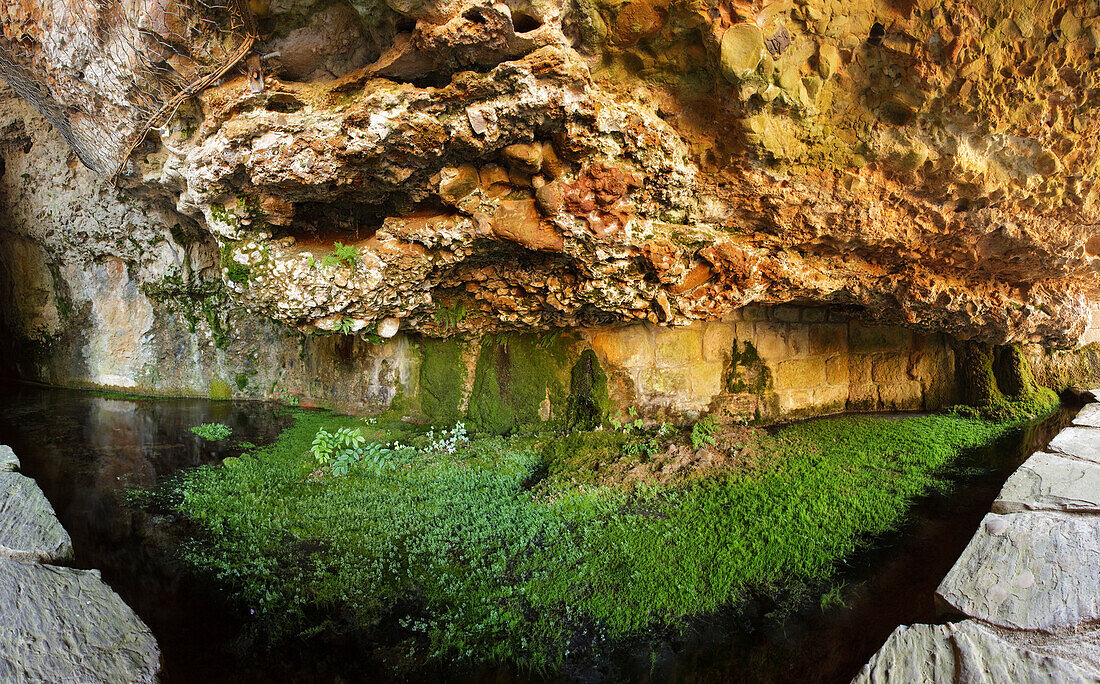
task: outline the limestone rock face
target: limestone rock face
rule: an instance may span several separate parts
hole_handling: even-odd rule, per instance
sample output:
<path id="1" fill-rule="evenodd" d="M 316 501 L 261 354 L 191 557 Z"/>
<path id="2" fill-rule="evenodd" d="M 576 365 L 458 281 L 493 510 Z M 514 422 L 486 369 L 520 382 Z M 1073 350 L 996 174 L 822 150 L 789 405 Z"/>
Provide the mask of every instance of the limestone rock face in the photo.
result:
<path id="1" fill-rule="evenodd" d="M 959 612 L 1003 628 L 1051 631 L 1089 623 L 1100 618 L 1100 526 L 1093 516 L 1070 516 L 1061 514 L 1025 512 L 1000 515 L 991 513 L 985 517 L 979 530 L 937 590 L 937 595 Z"/>
<path id="2" fill-rule="evenodd" d="M 974 620 L 965 620 L 961 622 L 941 625 L 914 625 L 897 627 L 884 645 L 853 680 L 853 684 L 998 684 L 1004 682 L 1030 683 L 1071 683 L 1100 682 L 1100 677 L 1063 658 L 1034 651 L 1002 639 L 991 629 Z"/>
<path id="3" fill-rule="evenodd" d="M 0 557 L 53 562 L 72 559 L 73 549 L 71 539 L 57 519 L 52 507 L 39 487 L 33 480 L 17 473 L 0 472 Z"/>
<path id="4" fill-rule="evenodd" d="M 1087 427 L 1100 428 L 1100 403 L 1090 403 L 1083 407 L 1074 419 L 1073 424 L 1078 426 Z"/>
<path id="5" fill-rule="evenodd" d="M 1036 453 L 1031 456 L 1006 482 L 992 507 L 992 512 L 1001 514 L 1032 510 L 1046 510 L 1080 512 L 1100 512 L 1100 466 L 1045 453 Z"/>
<path id="6" fill-rule="evenodd" d="M 1100 441 L 1098 437 L 1099 431 L 1093 428 L 1073 427 L 1064 430 L 1055 437 L 1048 446 L 1048 450 L 1074 458 L 1100 464 Z"/>
<path id="7" fill-rule="evenodd" d="M 876 320 L 992 342 L 1029 341 L 1071 347 L 1086 330 L 1100 252 L 1097 210 L 1100 9 L 1091 4 L 1021 6 L 1007 2 L 882 3 L 811 0 L 795 3 L 582 2 L 492 3 L 479 0 L 361 0 L 335 3 L 253 3 L 268 41 L 257 52 L 269 55 L 262 89 L 242 75 L 205 91 L 131 158 L 121 185 L 185 217 L 186 228 L 217 242 L 228 296 L 247 309 L 308 331 L 373 331 L 385 317 L 401 318 L 402 329 L 436 335 L 507 329 L 547 329 L 643 320 L 665 325 L 715 319 L 749 303 L 816 303 L 845 308 Z M 44 39 L 27 44 L 35 68 L 47 74 L 66 68 Z M 468 314 L 454 327 L 440 326 L 438 313 L 461 304 Z M 126 94 L 97 81 L 105 100 L 117 107 Z M 335 256 L 335 242 L 356 248 L 355 259 Z"/>
<path id="8" fill-rule="evenodd" d="M 161 655 L 153 635 L 135 614 L 100 578 L 98 571 L 79 570 L 0 559 L 0 602 L 4 607 L 4 620 L 0 622 L 0 680 L 7 682 L 29 681 L 42 682 L 155 682 Z"/>

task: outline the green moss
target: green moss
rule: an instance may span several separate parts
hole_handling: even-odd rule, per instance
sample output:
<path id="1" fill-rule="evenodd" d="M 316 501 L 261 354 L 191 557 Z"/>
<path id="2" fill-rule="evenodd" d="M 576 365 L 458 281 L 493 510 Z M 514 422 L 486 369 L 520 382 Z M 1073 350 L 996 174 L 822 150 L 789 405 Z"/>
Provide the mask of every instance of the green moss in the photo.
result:
<path id="1" fill-rule="evenodd" d="M 458 340 L 452 339 L 441 340 L 425 339 L 423 343 L 423 360 L 420 367 L 419 385 L 421 408 L 431 423 L 438 425 L 447 425 L 455 423 L 462 417 L 461 404 L 464 392 L 467 372 L 462 353 L 462 346 Z"/>
<path id="2" fill-rule="evenodd" d="M 970 342 L 962 344 L 956 354 L 956 366 L 958 370 L 963 403 L 973 407 L 982 407 L 989 406 L 1000 399 L 1001 395 L 993 369 L 993 350 L 991 346 Z"/>
<path id="3" fill-rule="evenodd" d="M 763 397 L 772 388 L 772 377 L 770 371 L 751 342 L 742 343 L 735 340 L 725 374 L 725 382 L 727 390 L 731 393 L 749 393 Z"/>
<path id="4" fill-rule="evenodd" d="M 211 380 L 209 388 L 209 395 L 212 400 L 228 400 L 232 398 L 232 390 L 231 386 L 220 378 L 215 377 Z"/>
<path id="5" fill-rule="evenodd" d="M 1026 357 L 1018 345 L 996 347 L 969 342 L 964 344 L 956 351 L 956 365 L 965 407 L 956 407 L 955 412 L 965 415 L 979 415 L 997 421 L 1016 422 L 1033 418 L 1051 411 L 1059 404 L 1058 396 L 1052 391 L 1038 385 L 1035 381 Z"/>
<path id="6" fill-rule="evenodd" d="M 538 423 L 543 402 L 550 401 L 552 416 L 556 407 L 561 407 L 566 397 L 561 379 L 562 369 L 555 357 L 561 358 L 560 343 L 556 341 L 547 346 L 541 346 L 533 335 L 508 335 L 498 338 L 486 338 L 482 342 L 467 414 L 474 430 L 496 434 L 508 434 L 522 427 Z"/>
<path id="7" fill-rule="evenodd" d="M 622 432 L 609 430 L 599 431 L 577 431 L 563 438 L 547 441 L 542 450 L 541 456 L 547 477 L 560 481 L 585 484 L 596 484 L 601 469 L 621 459 L 623 447 L 630 438 Z"/>
<path id="8" fill-rule="evenodd" d="M 602 369 L 594 351 L 590 349 L 584 351 L 571 370 L 571 380 L 567 408 L 567 424 L 571 429 L 591 430 L 602 424 L 608 413 L 610 402 L 606 375 Z"/>

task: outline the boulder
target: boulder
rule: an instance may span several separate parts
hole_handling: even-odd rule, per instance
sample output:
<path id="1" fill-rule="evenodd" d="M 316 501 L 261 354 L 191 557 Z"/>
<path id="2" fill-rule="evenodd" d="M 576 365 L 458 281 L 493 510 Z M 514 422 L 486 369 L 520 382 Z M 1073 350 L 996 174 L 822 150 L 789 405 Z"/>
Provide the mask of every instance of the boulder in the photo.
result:
<path id="1" fill-rule="evenodd" d="M 0 559 L 0 597 L 4 618 L 0 623 L 0 682 L 131 682 L 135 683 L 154 682 L 160 665 L 159 648 L 150 630 L 103 580 L 97 570 L 79 570 Z"/>
<path id="2" fill-rule="evenodd" d="M 1100 520 L 1093 516 L 1076 516 L 1044 512 L 989 514 L 984 518 L 981 527 L 938 588 L 937 595 L 957 612 L 1009 629 L 1051 630 L 1074 627 L 1100 619 Z"/>
<path id="3" fill-rule="evenodd" d="M 945 684 L 954 682 L 1000 684 L 1004 683 L 1099 682 L 1100 678 L 1070 661 L 1057 656 L 1039 653 L 1001 639 L 994 631 L 973 620 L 966 620 L 961 622 L 941 625 L 899 626 L 855 678 L 852 684 Z"/>
<path id="4" fill-rule="evenodd" d="M 4 445 L 0 445 L 0 472 L 5 472 L 18 470 L 20 466 L 20 462 L 12 449 L 8 446 Z"/>
<path id="5" fill-rule="evenodd" d="M 1032 510 L 1047 510 L 1081 512 L 1100 512 L 1100 466 L 1051 454 L 1039 452 L 1032 455 L 1006 482 L 992 508 L 992 512 L 1001 514 Z"/>
<path id="6" fill-rule="evenodd" d="M 1097 428 L 1100 428 L 1100 403 L 1089 403 L 1083 407 L 1074 419 L 1073 424 L 1077 426 Z"/>
<path id="7" fill-rule="evenodd" d="M 1100 464 L 1100 430 L 1089 427 L 1070 427 L 1061 431 L 1050 443 L 1047 448 L 1052 452 Z"/>
<path id="8" fill-rule="evenodd" d="M 38 486 L 33 480 L 17 473 L 3 472 L 0 476 L 0 556 L 25 560 L 58 561 L 72 559 L 73 550 L 70 538 L 58 520 L 52 507 Z"/>
<path id="9" fill-rule="evenodd" d="M 732 26 L 723 34 L 720 51 L 720 60 L 722 72 L 729 81 L 736 83 L 748 77 L 758 66 L 763 58 L 765 47 L 763 33 L 759 27 L 751 23 L 740 23 Z"/>

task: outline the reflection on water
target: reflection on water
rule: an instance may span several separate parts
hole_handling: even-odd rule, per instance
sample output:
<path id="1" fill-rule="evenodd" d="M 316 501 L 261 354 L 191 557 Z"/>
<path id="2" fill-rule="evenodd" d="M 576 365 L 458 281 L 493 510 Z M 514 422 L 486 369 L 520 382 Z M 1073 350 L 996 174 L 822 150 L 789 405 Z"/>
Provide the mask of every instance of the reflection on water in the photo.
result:
<path id="1" fill-rule="evenodd" d="M 272 440 L 289 421 L 270 405 L 199 400 L 125 400 L 106 398 L 83 392 L 53 390 L 5 384 L 0 387 L 0 442 L 10 445 L 22 461 L 22 472 L 38 481 L 74 541 L 76 567 L 100 569 L 105 579 L 151 628 L 160 641 L 165 664 L 163 682 L 241 681 L 230 669 L 235 661 L 229 647 L 240 626 L 217 593 L 188 576 L 163 552 L 168 546 L 159 525 L 151 525 L 147 513 L 120 506 L 117 491 L 129 487 L 151 487 L 173 472 L 237 454 L 236 441 L 245 440 L 259 444 Z M 232 437 L 221 444 L 207 442 L 190 432 L 190 427 L 206 422 L 223 422 L 234 429 Z"/>
<path id="2" fill-rule="evenodd" d="M 124 487 L 150 487 L 177 471 L 237 454 L 236 441 L 270 442 L 289 421 L 277 408 L 265 404 L 198 400 L 119 400 L 82 392 L 0 385 L 0 443 L 10 444 L 23 462 L 23 471 L 38 481 L 74 540 L 77 567 L 102 569 L 103 577 L 153 629 L 164 653 L 163 682 L 335 682 L 378 681 L 355 657 L 365 645 L 351 642 L 303 651 L 244 655 L 237 652 L 242 622 L 215 589 L 185 573 L 164 550 L 172 547 L 160 524 L 145 513 L 121 506 L 115 492 Z M 688 634 L 659 643 L 654 658 L 649 647 L 614 656 L 598 668 L 571 673 L 586 681 L 775 682 L 848 682 L 897 625 L 938 620 L 932 594 L 978 526 L 1007 476 L 1032 452 L 1044 446 L 1074 415 L 1065 409 L 1041 423 L 1011 435 L 967 460 L 977 470 L 945 496 L 934 496 L 917 503 L 903 528 L 850 561 L 843 574 L 842 606 L 822 610 L 816 602 L 785 618 L 769 616 L 775 605 L 762 599 L 731 613 L 698 621 Z M 217 421 L 233 427 L 233 437 L 215 445 L 190 433 L 190 426 Z M 503 682 L 520 680 L 513 673 L 490 668 L 468 679 Z M 436 680 L 439 673 L 422 673 L 422 680 Z"/>

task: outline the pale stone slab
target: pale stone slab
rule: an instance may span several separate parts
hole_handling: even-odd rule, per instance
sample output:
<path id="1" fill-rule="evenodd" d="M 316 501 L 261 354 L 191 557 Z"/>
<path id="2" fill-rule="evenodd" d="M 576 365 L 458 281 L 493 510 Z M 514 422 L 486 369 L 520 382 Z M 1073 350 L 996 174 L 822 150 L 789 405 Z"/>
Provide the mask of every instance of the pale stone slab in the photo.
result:
<path id="1" fill-rule="evenodd" d="M 12 449 L 8 446 L 4 445 L 0 445 L 0 472 L 19 470 L 20 462 Z"/>
<path id="2" fill-rule="evenodd" d="M 1100 465 L 1040 452 L 1034 454 L 1014 473 L 1009 477 L 992 507 L 994 513 L 1003 514 L 1031 510 L 1051 510 L 1075 512 L 1100 512 Z"/>
<path id="3" fill-rule="evenodd" d="M 57 561 L 71 559 L 73 552 L 71 539 L 58 520 L 52 507 L 36 483 L 31 479 L 17 473 L 1 472 L 0 477 L 0 556 L 30 561 Z"/>
<path id="4" fill-rule="evenodd" d="M 1100 428 L 1100 403 L 1091 403 L 1084 406 L 1073 420 L 1073 424 L 1079 426 L 1096 428 Z"/>
<path id="5" fill-rule="evenodd" d="M 1005 628 L 1043 630 L 1073 627 L 1100 619 L 1100 517 L 1033 512 L 1002 515 L 989 513 L 956 563 L 937 589 L 937 594 L 959 612 Z"/>
<path id="6" fill-rule="evenodd" d="M 0 656 L 0 681 L 5 682 L 153 683 L 160 666 L 159 648 L 150 630 L 113 590 L 102 581 L 98 571 L 79 570 L 0 559 Z"/>
<path id="7" fill-rule="evenodd" d="M 1057 656 L 1035 652 L 1003 640 L 976 621 L 967 620 L 952 624 L 899 626 L 854 679 L 853 684 L 1034 684 L 1078 684 L 1100 682 L 1100 678 L 1071 662 Z"/>
<path id="8" fill-rule="evenodd" d="M 1050 443 L 1047 448 L 1049 451 L 1093 462 L 1100 463 L 1100 429 L 1088 427 L 1070 427 L 1061 431 Z"/>

